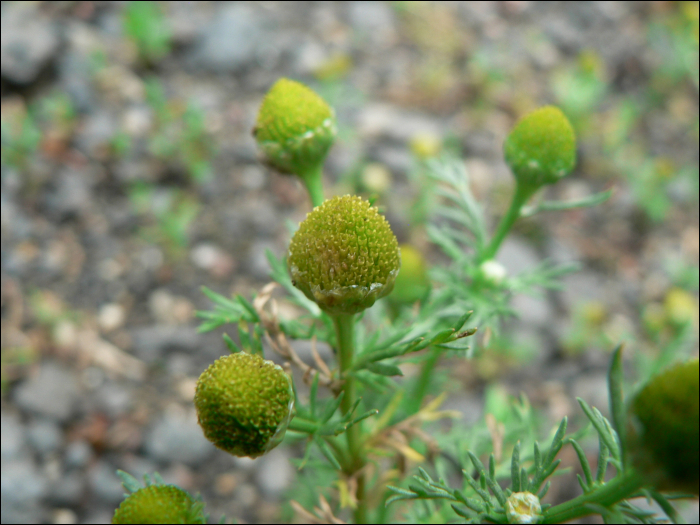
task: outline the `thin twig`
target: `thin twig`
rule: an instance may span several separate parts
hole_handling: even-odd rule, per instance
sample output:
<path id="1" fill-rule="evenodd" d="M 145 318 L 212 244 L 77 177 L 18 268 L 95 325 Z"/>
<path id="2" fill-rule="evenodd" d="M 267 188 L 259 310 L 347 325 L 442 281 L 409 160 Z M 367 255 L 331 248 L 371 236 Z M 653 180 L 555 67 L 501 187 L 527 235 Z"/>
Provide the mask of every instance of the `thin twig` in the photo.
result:
<path id="1" fill-rule="evenodd" d="M 277 316 L 278 308 L 276 301 L 270 297 L 278 284 L 273 282 L 267 284 L 253 301 L 253 305 L 265 330 L 266 341 L 275 352 L 292 363 L 302 371 L 304 382 L 310 385 L 316 372 L 319 376 L 319 383 L 331 390 L 336 394 L 341 390 L 342 382 L 334 378 L 329 368 L 322 360 L 315 347 L 315 337 L 312 343 L 312 353 L 319 370 L 305 363 L 297 354 L 281 329 Z M 269 302 L 271 312 L 266 312 L 265 307 Z"/>

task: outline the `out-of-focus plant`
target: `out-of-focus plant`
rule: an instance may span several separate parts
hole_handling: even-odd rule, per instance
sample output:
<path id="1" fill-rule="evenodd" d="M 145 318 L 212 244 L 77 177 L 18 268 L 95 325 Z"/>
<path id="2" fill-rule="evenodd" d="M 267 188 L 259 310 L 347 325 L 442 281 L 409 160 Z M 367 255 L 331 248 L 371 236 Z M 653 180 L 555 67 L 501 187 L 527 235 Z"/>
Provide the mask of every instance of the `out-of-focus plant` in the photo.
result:
<path id="1" fill-rule="evenodd" d="M 147 64 L 154 64 L 169 54 L 171 47 L 171 31 L 166 17 L 163 12 L 161 3 L 149 1 L 130 1 L 125 5 L 123 16 L 123 26 L 125 34 L 135 44 L 140 60 Z"/>
<path id="2" fill-rule="evenodd" d="M 632 505 L 627 499 L 645 494 L 657 501 L 668 517 L 677 520 L 674 508 L 658 490 L 697 490 L 697 361 L 679 365 L 651 381 L 627 409 L 624 404 L 621 347 L 614 352 L 609 377 L 611 421 L 581 399 L 579 404 L 599 438 L 599 456 L 595 475 L 578 440 L 585 431 L 569 436 L 565 417 L 545 447 L 539 445 L 536 417 L 524 396 L 513 404 L 497 386 L 487 388 L 485 422 L 468 429 L 455 421 L 450 431 L 431 423 L 457 417 L 453 411 L 439 410 L 447 395 L 445 376 L 437 366 L 442 356 L 471 356 L 467 341 L 477 331 L 472 322 L 495 327 L 499 318 L 513 311 L 508 302 L 512 293 L 556 285 L 556 277 L 569 270 L 546 265 L 513 277 L 494 259 L 516 220 L 535 213 L 595 205 L 607 199 L 609 191 L 573 202 L 530 201 L 543 186 L 555 183 L 574 169 L 576 142 L 571 124 L 557 107 L 544 107 L 522 117 L 505 142 L 505 157 L 517 181 L 510 206 L 493 235 L 487 231 L 485 218 L 471 192 L 463 164 L 453 159 L 428 162 L 428 171 L 446 204 L 438 209 L 442 220 L 429 228 L 430 239 L 448 256 L 450 264 L 427 271 L 421 255 L 400 248 L 388 222 L 368 200 L 350 195 L 323 200 L 322 166 L 335 134 L 334 112 L 317 94 L 294 80 L 278 80 L 263 102 L 254 133 L 268 166 L 299 177 L 308 190 L 313 209 L 293 234 L 285 259 L 268 254 L 273 280 L 250 300 L 240 295 L 228 297 L 203 288 L 215 308 L 200 312 L 202 332 L 228 325 L 238 330 L 234 337 L 224 334 L 224 341 L 231 353 L 210 366 L 199 379 L 195 402 L 204 435 L 218 447 L 237 456 L 259 457 L 284 439 L 306 442 L 303 456 L 295 462 L 302 472 L 290 505 L 302 520 L 313 522 L 385 523 L 397 519 L 395 501 L 406 500 L 401 511 L 413 522 L 439 522 L 456 519 L 471 523 L 557 523 L 599 513 L 607 522 L 654 523 L 655 516 Z M 558 473 L 560 449 L 570 445 L 581 462 L 581 495 L 553 507 L 541 502 Z M 299 358 L 292 340 L 310 340 L 313 364 Z M 309 391 L 304 396 L 288 376 L 291 367 L 298 368 Z M 334 349 L 332 364 L 321 358 L 315 346 L 321 341 Z M 456 490 L 445 480 L 452 470 L 464 481 Z M 271 350 L 283 358 L 284 368 L 263 359 Z M 281 315 L 280 300 L 288 302 L 299 315 Z M 660 441 L 657 425 L 668 427 L 675 437 Z M 283 300 L 272 296 L 280 287 L 286 294 Z M 639 463 L 640 451 L 654 461 Z M 189 500 L 179 499 L 181 508 L 190 509 Z M 418 475 L 406 479 L 418 463 Z M 390 291 L 402 287 L 392 301 Z M 680 457 L 668 452 L 676 447 Z"/>
<path id="3" fill-rule="evenodd" d="M 23 169 L 29 160 L 36 151 L 42 139 L 42 134 L 36 122 L 34 115 L 23 106 L 14 111 L 3 112 L 1 123 L 2 143 L 2 163 L 6 165 Z"/>
<path id="4" fill-rule="evenodd" d="M 140 231 L 143 238 L 162 247 L 169 258 L 177 259 L 182 256 L 189 243 L 189 230 L 192 223 L 199 213 L 199 204 L 197 200 L 184 192 L 175 190 L 158 191 L 153 185 L 142 183 L 134 183 L 129 190 L 129 198 L 134 211 L 142 217 L 146 223 Z"/>
<path id="5" fill-rule="evenodd" d="M 211 168 L 211 159 L 215 152 L 215 148 L 212 140 L 206 129 L 204 112 L 192 104 L 188 104 L 176 99 L 168 99 L 161 83 L 155 77 L 146 81 L 146 101 L 153 110 L 155 118 L 154 125 L 149 138 L 149 150 L 157 158 L 165 162 L 172 162 L 176 168 L 183 169 L 194 182 L 200 183 L 205 181 L 212 175 Z"/>

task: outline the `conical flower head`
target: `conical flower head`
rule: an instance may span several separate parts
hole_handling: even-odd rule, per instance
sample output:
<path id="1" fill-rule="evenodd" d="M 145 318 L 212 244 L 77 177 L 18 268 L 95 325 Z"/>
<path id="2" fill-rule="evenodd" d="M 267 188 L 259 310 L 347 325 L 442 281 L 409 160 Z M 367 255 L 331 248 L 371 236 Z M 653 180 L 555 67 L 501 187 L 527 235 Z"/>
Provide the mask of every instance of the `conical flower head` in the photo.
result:
<path id="1" fill-rule="evenodd" d="M 699 484 L 699 360 L 695 359 L 675 365 L 657 375 L 639 392 L 630 405 L 629 414 L 628 448 L 633 465 L 651 481 L 658 490 L 678 490 L 698 494 Z"/>
<path id="2" fill-rule="evenodd" d="M 253 133 L 259 146 L 265 155 L 265 160 L 275 168 L 285 173 L 295 174 L 302 177 L 322 164 L 337 132 L 336 120 L 333 110 L 324 100 L 308 87 L 298 82 L 283 78 L 276 82 L 264 98 Z"/>
<path id="3" fill-rule="evenodd" d="M 153 485 L 140 489 L 128 496 L 120 505 L 113 515 L 112 524 L 201 524 L 206 523 L 203 511 L 203 504 L 197 501 L 186 492 L 175 486 L 169 485 Z"/>
<path id="4" fill-rule="evenodd" d="M 220 358 L 204 371 L 198 381 L 194 400 L 199 422 L 206 438 L 219 448 L 236 456 L 258 457 L 278 445 L 281 441 L 291 418 L 294 398 L 291 381 L 281 367 L 259 356 L 240 352 Z"/>
<path id="5" fill-rule="evenodd" d="M 561 110 L 553 106 L 545 106 L 526 115 L 518 121 L 504 143 L 505 160 L 511 168 L 518 182 L 536 188 L 546 184 L 554 183 L 571 172 L 576 164 L 576 140 L 573 128 Z"/>
<path id="6" fill-rule="evenodd" d="M 295 286 L 327 312 L 333 315 L 344 314 L 354 314 L 372 306 L 377 299 L 386 295 L 392 290 L 400 265 L 400 258 L 397 240 L 385 218 L 365 200 L 357 196 L 346 196 L 329 199 L 308 214 L 291 240 L 287 263 Z"/>

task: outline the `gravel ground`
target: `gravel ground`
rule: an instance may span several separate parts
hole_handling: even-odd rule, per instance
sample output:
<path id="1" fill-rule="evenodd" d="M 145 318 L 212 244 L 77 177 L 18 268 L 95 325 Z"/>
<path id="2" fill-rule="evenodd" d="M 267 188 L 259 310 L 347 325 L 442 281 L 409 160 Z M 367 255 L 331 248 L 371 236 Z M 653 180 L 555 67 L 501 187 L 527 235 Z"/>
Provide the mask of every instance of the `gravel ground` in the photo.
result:
<path id="1" fill-rule="evenodd" d="M 340 2 L 162 2 L 145 30 L 152 44 L 139 46 L 128 35 L 128 6 L 121 2 L 6 2 L 2 8 L 2 522 L 107 523 L 123 495 L 116 468 L 138 476 L 156 471 L 187 490 L 201 492 L 211 515 L 250 523 L 280 521 L 283 496 L 295 476 L 287 457 L 297 452 L 283 446 L 255 462 L 233 458 L 215 449 L 202 437 L 191 402 L 197 377 L 208 364 L 226 352 L 220 332 L 197 334 L 193 311 L 211 306 L 199 289 L 204 285 L 222 293 L 251 293 L 267 282 L 266 248 L 282 255 L 289 240 L 285 220 L 302 220 L 310 205 L 298 183 L 261 167 L 250 132 L 263 94 L 280 75 L 298 79 L 315 87 L 337 110 L 341 136 L 328 156 L 327 194 L 347 192 L 372 169 L 390 177 L 392 188 L 383 198 L 398 240 L 424 247 L 431 262 L 442 260 L 409 218 L 417 144 L 437 139 L 466 159 L 475 192 L 495 219 L 505 210 L 512 181 L 500 154 L 503 139 L 518 115 L 541 104 L 556 103 L 580 109 L 581 159 L 576 173 L 548 191 L 550 197 L 574 198 L 615 186 L 614 199 L 599 208 L 541 215 L 519 226 L 498 257 L 513 274 L 546 258 L 582 261 L 583 270 L 566 278 L 562 290 L 537 298 L 515 296 L 514 305 L 522 317 L 507 324 L 507 336 L 526 356 L 498 355 L 455 367 L 456 377 L 468 385 L 449 402 L 471 422 L 481 416 L 485 381 L 493 381 L 514 395 L 522 391 L 552 420 L 576 412 L 574 394 L 605 407 L 604 374 L 612 341 L 629 339 L 636 353 L 653 347 L 641 320 L 649 305 L 668 307 L 668 291 L 690 278 L 684 314 L 697 315 L 698 215 L 698 91 L 691 74 L 667 73 L 676 49 L 653 32 L 689 17 L 687 2 L 482 2 L 420 3 Z M 636 103 L 635 126 L 624 128 L 625 109 Z M 651 207 L 661 193 L 666 201 L 661 217 Z M 697 324 L 687 345 L 697 354 Z M 166 47 L 159 51 L 157 34 L 164 26 Z M 689 522 L 697 521 L 697 506 L 687 509 Z M 36 140 L 26 112 L 36 124 Z"/>

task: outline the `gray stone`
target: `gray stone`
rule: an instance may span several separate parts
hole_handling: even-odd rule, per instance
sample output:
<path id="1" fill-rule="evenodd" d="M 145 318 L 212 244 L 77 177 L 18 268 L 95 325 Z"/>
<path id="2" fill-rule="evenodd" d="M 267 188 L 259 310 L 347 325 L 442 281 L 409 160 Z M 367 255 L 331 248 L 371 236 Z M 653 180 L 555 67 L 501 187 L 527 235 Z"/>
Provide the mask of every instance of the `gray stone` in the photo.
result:
<path id="1" fill-rule="evenodd" d="M 27 454 L 25 443 L 25 430 L 19 419 L 13 414 L 3 411 L 0 414 L 0 456 L 3 462 L 17 459 Z"/>
<path id="2" fill-rule="evenodd" d="M 414 160 L 409 150 L 405 147 L 383 147 L 376 152 L 377 160 L 388 167 L 393 173 L 403 174 L 408 172 L 413 168 Z"/>
<path id="3" fill-rule="evenodd" d="M 442 136 L 442 130 L 435 118 L 425 114 L 415 112 L 411 113 L 397 107 L 384 103 L 372 103 L 366 105 L 359 111 L 357 125 L 358 130 L 365 138 L 384 137 L 405 144 L 417 135 L 425 135 Z"/>
<path id="4" fill-rule="evenodd" d="M 156 459 L 165 462 L 180 462 L 195 466 L 205 460 L 216 448 L 204 437 L 202 430 L 198 425 L 194 411 L 183 412 L 169 411 L 154 424 L 145 441 L 145 447 L 148 453 Z"/>
<path id="5" fill-rule="evenodd" d="M 248 199 L 224 211 L 224 218 L 226 229 L 231 235 L 242 236 L 250 236 L 253 232 L 258 237 L 271 237 L 278 231 L 282 223 L 276 209 L 273 206 L 268 199 L 254 199 Z"/>
<path id="6" fill-rule="evenodd" d="M 53 421 L 45 419 L 40 419 L 29 423 L 27 433 L 29 441 L 35 450 L 41 454 L 48 454 L 55 451 L 61 447 L 63 443 L 63 434 L 59 426 Z"/>
<path id="7" fill-rule="evenodd" d="M 70 442 L 66 449 L 64 455 L 65 466 L 68 468 L 81 468 L 87 465 L 91 460 L 93 456 L 93 449 L 87 441 L 81 440 Z"/>
<path id="8" fill-rule="evenodd" d="M 521 322 L 529 326 L 546 326 L 552 323 L 552 317 L 553 313 L 550 305 L 545 296 L 539 297 L 535 297 L 530 295 L 518 294 L 512 298 L 511 305 L 516 312 Z"/>
<path id="9" fill-rule="evenodd" d="M 50 361 L 42 363 L 38 373 L 17 387 L 15 394 L 15 403 L 24 410 L 63 422 L 68 420 L 73 414 L 78 400 L 79 392 L 77 387 L 78 381 L 75 374 L 58 363 Z"/>
<path id="10" fill-rule="evenodd" d="M 91 193 L 89 183 L 89 174 L 83 171 L 76 170 L 71 168 L 66 168 L 60 172 L 53 190 L 46 194 L 46 199 L 47 205 L 56 218 L 60 220 L 70 217 L 80 215 L 91 200 Z"/>
<path id="11" fill-rule="evenodd" d="M 122 500 L 125 491 L 121 484 L 121 480 L 116 476 L 116 468 L 102 460 L 100 460 L 91 468 L 88 474 L 88 478 L 90 487 L 94 496 L 107 503 L 114 505 L 118 503 Z"/>
<path id="12" fill-rule="evenodd" d="M 30 459 L 3 463 L 0 485 L 0 497 L 2 501 L 2 523 L 41 521 L 42 510 L 38 503 L 46 492 L 46 481 Z"/>
<path id="13" fill-rule="evenodd" d="M 570 242 L 565 239 L 558 239 L 553 237 L 547 242 L 546 249 L 547 256 L 553 263 L 560 264 L 568 264 L 580 261 L 582 256 L 581 254 L 573 242 Z"/>
<path id="14" fill-rule="evenodd" d="M 238 507 L 246 510 L 256 504 L 259 498 L 259 493 L 255 486 L 249 483 L 244 483 L 236 487 L 234 504 Z"/>
<path id="15" fill-rule="evenodd" d="M 87 115 L 83 124 L 76 138 L 76 142 L 79 149 L 86 154 L 93 157 L 101 157 L 105 149 L 116 133 L 118 129 L 118 123 L 116 117 L 110 112 L 106 110 L 97 110 Z"/>
<path id="16" fill-rule="evenodd" d="M 96 397 L 99 408 L 112 418 L 119 417 L 128 411 L 132 405 L 132 390 L 124 385 L 113 383 L 106 383 L 96 392 Z"/>
<path id="17" fill-rule="evenodd" d="M 122 458 L 123 462 L 121 465 L 121 469 L 128 473 L 140 481 L 144 480 L 144 475 L 152 476 L 155 472 L 159 472 L 158 465 L 153 461 L 142 456 L 127 455 Z"/>
<path id="18" fill-rule="evenodd" d="M 510 277 L 514 276 L 524 271 L 530 270 L 539 264 L 542 261 L 533 248 L 523 240 L 511 236 L 504 241 L 499 250 L 496 258 L 507 270 Z"/>
<path id="19" fill-rule="evenodd" d="M 35 80 L 41 71 L 56 54 L 59 44 L 57 29 L 55 22 L 37 10 L 37 5 L 21 3 L 3 5 L 1 21 L 0 66 L 2 77 L 16 83 L 26 84 Z"/>
<path id="20" fill-rule="evenodd" d="M 256 469 L 258 464 L 256 460 L 248 457 L 244 457 L 230 456 L 231 459 L 236 470 L 240 470 L 246 472 L 251 472 Z"/>
<path id="21" fill-rule="evenodd" d="M 282 222 L 279 217 L 276 209 L 268 198 L 263 199 L 247 199 L 244 206 L 245 214 L 246 212 L 247 222 L 258 237 L 268 237 L 274 235 L 278 230 Z"/>
<path id="22" fill-rule="evenodd" d="M 196 40 L 206 26 L 207 21 L 202 5 L 198 3 L 182 2 L 176 2 L 167 6 L 168 10 L 169 26 L 172 33 L 172 40 L 180 44 L 189 44 Z"/>
<path id="23" fill-rule="evenodd" d="M 391 44 L 395 37 L 395 32 L 396 20 L 391 6 L 385 3 L 369 1 L 347 2 L 350 23 L 361 38 L 369 40 L 371 47 Z"/>
<path id="24" fill-rule="evenodd" d="M 288 449 L 279 447 L 261 457 L 258 461 L 257 469 L 255 473 L 256 482 L 261 491 L 268 497 L 278 497 L 287 489 L 294 479 L 294 469 L 289 462 Z"/>
<path id="25" fill-rule="evenodd" d="M 49 484 L 48 491 L 46 497 L 47 501 L 56 506 L 75 506 L 80 504 L 86 489 L 86 481 L 83 474 L 77 470 L 69 473 L 61 475 L 60 479 Z"/>
<path id="26" fill-rule="evenodd" d="M 60 83 L 63 89 L 68 95 L 76 111 L 80 113 L 86 113 L 93 108 L 95 100 L 95 95 L 90 73 L 90 65 L 82 53 L 71 51 L 60 56 L 58 69 Z"/>
<path id="27" fill-rule="evenodd" d="M 605 293 L 604 282 L 600 276 L 590 271 L 582 271 L 566 275 L 561 278 L 562 289 L 560 293 L 566 307 L 572 312 L 576 304 L 587 301 L 600 301 L 604 299 Z"/>
<path id="28" fill-rule="evenodd" d="M 251 275 L 260 280 L 269 280 L 271 269 L 266 254 L 267 250 L 271 250 L 274 254 L 278 253 L 277 247 L 272 242 L 261 240 L 256 240 L 249 249 L 247 260 L 247 270 Z"/>
<path id="29" fill-rule="evenodd" d="M 269 36 L 263 27 L 264 21 L 250 6 L 236 4 L 219 4 L 220 10 L 202 31 L 200 39 L 191 58 L 192 65 L 197 68 L 218 72 L 235 72 L 255 63 L 262 49 L 269 46 Z"/>
<path id="30" fill-rule="evenodd" d="M 167 351 L 194 351 L 200 342 L 200 337 L 195 327 L 178 327 L 162 325 L 156 325 L 147 327 L 134 329 L 131 333 L 133 340 L 134 353 L 141 359 L 149 363 L 162 358 Z"/>

